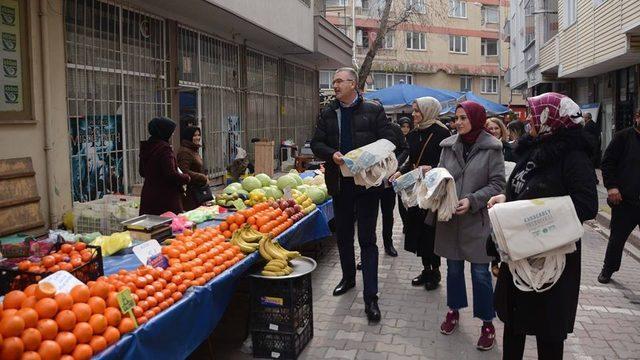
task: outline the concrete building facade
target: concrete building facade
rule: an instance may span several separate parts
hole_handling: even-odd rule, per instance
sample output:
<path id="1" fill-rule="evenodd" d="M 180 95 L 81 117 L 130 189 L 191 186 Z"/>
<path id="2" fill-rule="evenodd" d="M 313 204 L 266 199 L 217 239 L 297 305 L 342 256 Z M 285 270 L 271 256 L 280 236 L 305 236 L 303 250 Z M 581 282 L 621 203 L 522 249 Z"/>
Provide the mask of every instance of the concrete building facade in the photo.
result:
<path id="1" fill-rule="evenodd" d="M 419 0 L 415 1 L 395 0 L 392 5 L 391 22 L 395 22 L 405 14 L 408 8 L 413 10 L 406 20 L 395 27 L 385 38 L 383 48 L 379 50 L 374 61 L 367 89 L 376 90 L 402 82 L 457 91 L 471 91 L 492 101 L 504 104 L 522 104 L 522 99 L 520 95 L 513 96 L 502 75 L 508 69 L 509 53 L 508 45 L 499 40 L 510 3 L 504 0 L 484 0 L 475 2 L 454 0 Z M 355 40 L 356 48 L 356 61 L 361 64 L 379 28 L 381 8 L 385 0 L 353 0 L 327 0 L 327 19 Z M 321 72 L 320 85 L 329 86 L 330 71 Z"/>

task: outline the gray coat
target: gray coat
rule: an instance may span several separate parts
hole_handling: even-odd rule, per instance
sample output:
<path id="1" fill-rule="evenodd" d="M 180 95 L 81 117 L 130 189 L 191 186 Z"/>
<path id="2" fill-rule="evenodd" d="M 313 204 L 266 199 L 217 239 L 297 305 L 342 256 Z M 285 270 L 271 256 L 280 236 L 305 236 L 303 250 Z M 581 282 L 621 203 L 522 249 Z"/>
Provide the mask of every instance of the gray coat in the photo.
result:
<path id="1" fill-rule="evenodd" d="M 506 185 L 504 161 L 501 142 L 486 132 L 482 132 L 471 149 L 466 163 L 463 157 L 464 146 L 457 134 L 451 136 L 441 142 L 442 151 L 439 166 L 447 169 L 454 178 L 459 199 L 468 198 L 470 202 L 470 209 L 465 215 L 455 215 L 447 222 L 437 222 L 434 250 L 436 254 L 451 260 L 464 260 L 474 263 L 488 263 L 493 259 L 486 253 L 486 243 L 491 231 L 491 227 L 486 204 L 491 197 L 502 193 Z"/>

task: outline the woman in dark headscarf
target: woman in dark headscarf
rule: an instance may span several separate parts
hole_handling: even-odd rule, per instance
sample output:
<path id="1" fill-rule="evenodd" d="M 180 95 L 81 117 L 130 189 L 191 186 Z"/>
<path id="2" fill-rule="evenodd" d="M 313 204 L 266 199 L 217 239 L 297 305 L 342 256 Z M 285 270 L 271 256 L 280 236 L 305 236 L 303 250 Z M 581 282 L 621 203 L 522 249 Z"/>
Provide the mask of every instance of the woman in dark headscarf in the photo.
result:
<path id="1" fill-rule="evenodd" d="M 144 178 L 144 182 L 141 195 L 140 214 L 159 215 L 168 211 L 176 213 L 182 212 L 180 196 L 182 191 L 181 187 L 190 181 L 189 175 L 179 172 L 175 156 L 169 141 L 176 127 L 175 123 L 170 119 L 162 117 L 152 119 L 148 125 L 149 139 L 140 143 L 139 164 L 139 173 Z"/>
<path id="2" fill-rule="evenodd" d="M 591 146 L 583 132 L 580 107 L 568 97 L 555 93 L 548 93 L 528 99 L 530 132 L 521 138 L 515 150 L 519 160 L 508 181 L 505 194 L 492 197 L 488 203 L 489 207 L 501 202 L 551 197 L 570 196 L 581 222 L 595 218 L 598 208 L 595 171 L 590 160 Z M 496 311 L 500 319 L 504 322 L 503 359 L 522 359 L 527 334 L 536 336 L 539 359 L 562 359 L 564 340 L 573 330 L 578 302 L 580 279 L 581 246 L 578 240 L 576 252 L 566 255 L 566 265 L 558 282 L 545 292 L 523 292 L 515 286 L 508 264 L 502 263 L 497 280 L 495 294 Z"/>
<path id="3" fill-rule="evenodd" d="M 197 127 L 189 126 L 184 129 L 181 134 L 181 146 L 177 154 L 178 165 L 182 172 L 189 175 L 191 179 L 187 186 L 187 189 L 182 198 L 182 203 L 184 211 L 188 211 L 196 208 L 202 205 L 198 200 L 196 193 L 199 189 L 208 184 L 208 179 L 203 168 L 203 160 L 198 151 L 201 146 L 201 130 Z"/>
<path id="4" fill-rule="evenodd" d="M 449 221 L 436 223 L 435 253 L 447 259 L 447 304 L 449 310 L 444 321 L 441 325 L 441 332 L 446 335 L 453 333 L 457 327 L 459 320 L 459 310 L 468 306 L 464 272 L 465 262 L 471 263 L 471 277 L 473 285 L 473 316 L 482 320 L 481 334 L 476 347 L 481 350 L 490 350 L 495 344 L 495 329 L 492 323 L 494 317 L 492 277 L 489 271 L 489 262 L 493 259 L 486 253 L 486 241 L 490 234 L 491 230 L 486 204 L 491 197 L 503 192 L 505 184 L 505 169 L 501 142 L 485 130 L 486 113 L 482 105 L 471 101 L 466 101 L 458 105 L 455 114 L 455 125 L 458 133 L 440 142 L 442 149 L 439 166 L 447 169 L 454 179 L 459 202 L 453 217 Z"/>

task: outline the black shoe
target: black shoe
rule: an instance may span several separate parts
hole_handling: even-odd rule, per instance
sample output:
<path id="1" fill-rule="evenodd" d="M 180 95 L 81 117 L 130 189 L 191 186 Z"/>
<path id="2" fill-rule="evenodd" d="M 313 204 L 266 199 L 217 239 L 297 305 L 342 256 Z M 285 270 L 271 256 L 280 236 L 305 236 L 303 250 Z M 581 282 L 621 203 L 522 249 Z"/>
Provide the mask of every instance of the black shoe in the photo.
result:
<path id="1" fill-rule="evenodd" d="M 371 302 L 367 303 L 365 303 L 365 312 L 369 321 L 372 322 L 376 323 L 380 321 L 381 317 L 381 315 L 377 300 L 372 300 Z"/>
<path id="2" fill-rule="evenodd" d="M 441 280 L 441 276 L 440 272 L 438 268 L 432 270 L 427 273 L 424 285 L 425 285 L 425 289 L 429 291 L 437 289 Z"/>
<path id="3" fill-rule="evenodd" d="M 345 293 L 352 288 L 355 287 L 355 280 L 349 281 L 342 279 L 338 285 L 336 287 L 333 292 L 333 296 L 337 296 L 341 295 Z"/>
<path id="4" fill-rule="evenodd" d="M 427 270 L 423 270 L 420 274 L 413 279 L 412 280 L 412 286 L 420 286 L 424 284 L 426 279 Z"/>
<path id="5" fill-rule="evenodd" d="M 598 280 L 599 283 L 605 284 L 609 283 L 611 279 L 611 273 L 603 269 L 599 275 L 597 280 Z"/>
<path id="6" fill-rule="evenodd" d="M 362 268 L 362 263 L 360 262 L 358 262 L 356 266 L 357 271 L 358 270 L 361 270 Z"/>
<path id="7" fill-rule="evenodd" d="M 392 243 L 388 244 L 388 245 L 386 244 L 384 245 L 385 253 L 390 256 L 393 257 L 397 257 L 398 255 L 398 254 Z"/>

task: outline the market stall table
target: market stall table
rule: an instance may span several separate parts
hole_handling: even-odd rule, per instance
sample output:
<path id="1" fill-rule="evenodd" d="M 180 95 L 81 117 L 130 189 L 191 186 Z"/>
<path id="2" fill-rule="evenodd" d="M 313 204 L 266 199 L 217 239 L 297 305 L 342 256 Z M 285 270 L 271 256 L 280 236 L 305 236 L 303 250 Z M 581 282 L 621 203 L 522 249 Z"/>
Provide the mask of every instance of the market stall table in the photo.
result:
<path id="1" fill-rule="evenodd" d="M 131 333 L 124 336 L 118 343 L 99 354 L 95 359 L 122 359 L 185 358 L 195 350 L 209 335 L 213 331 L 220 320 L 232 296 L 238 280 L 260 259 L 259 252 L 254 252 L 201 287 L 196 286 L 189 289 L 180 301 Z M 292 248 L 330 236 L 328 221 L 333 218 L 333 201 L 329 200 L 276 238 L 286 248 Z M 106 275 L 115 273 L 120 269 L 132 270 L 141 265 L 133 254 L 106 258 L 104 262 L 104 271 Z M 215 220 L 199 224 L 199 227 L 214 226 L 220 222 Z"/>

